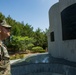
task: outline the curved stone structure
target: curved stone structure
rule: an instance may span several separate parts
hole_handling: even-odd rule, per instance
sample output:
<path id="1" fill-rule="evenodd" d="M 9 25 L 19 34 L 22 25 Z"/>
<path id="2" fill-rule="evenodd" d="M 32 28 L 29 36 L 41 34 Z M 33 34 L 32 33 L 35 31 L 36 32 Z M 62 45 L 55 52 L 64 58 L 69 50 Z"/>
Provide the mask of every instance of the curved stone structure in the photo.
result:
<path id="1" fill-rule="evenodd" d="M 76 12 L 76 0 L 59 0 L 59 2 L 55 4 L 50 8 L 49 13 L 49 24 L 50 22 L 48 37 L 48 48 L 49 52 L 52 56 L 57 58 L 61 58 L 71 61 L 76 62 L 76 20 L 75 22 L 76 18 L 76 14 L 75 16 Z"/>
<path id="2" fill-rule="evenodd" d="M 21 65 L 13 65 L 11 70 L 12 74 L 13 75 L 76 75 L 76 68 L 65 65 L 59 64 L 54 63 L 56 64 L 52 63 L 54 64 L 50 63 L 43 63 L 45 64 L 41 63 L 37 63 L 39 64 L 33 63 L 35 64 L 30 63 L 32 64 L 27 64 L 23 65 L 25 64 Z"/>
<path id="3" fill-rule="evenodd" d="M 26 60 L 23 60 L 22 58 L 22 63 L 20 60 L 19 62 L 17 61 L 19 63 L 15 63 L 11 64 L 11 71 L 12 75 L 76 75 L 76 63 L 74 62 L 70 62 L 66 60 L 56 58 L 52 58 L 54 57 L 48 55 L 50 58 L 50 62 L 46 63 L 41 62 L 35 63 L 36 60 L 40 61 L 38 59 L 42 58 L 43 57 L 47 56 L 46 52 L 45 54 L 41 54 L 43 55 L 39 54 L 38 54 L 36 58 L 36 55 L 32 56 L 30 56 L 29 58 L 28 56 L 28 60 L 30 60 L 29 63 L 25 62 L 27 61 L 27 59 L 26 57 Z M 33 60 L 32 61 L 35 61 L 33 62 L 31 62 L 30 58 L 31 60 L 31 57 L 32 57 Z"/>

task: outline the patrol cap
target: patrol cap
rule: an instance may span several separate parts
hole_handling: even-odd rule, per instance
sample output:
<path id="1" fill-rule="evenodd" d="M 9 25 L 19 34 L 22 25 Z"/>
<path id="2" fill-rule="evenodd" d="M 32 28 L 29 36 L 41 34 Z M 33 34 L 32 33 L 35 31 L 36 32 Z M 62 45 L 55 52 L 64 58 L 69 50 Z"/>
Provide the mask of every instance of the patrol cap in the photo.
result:
<path id="1" fill-rule="evenodd" d="M 0 24 L 2 26 L 7 28 L 11 28 L 11 26 L 7 24 L 5 20 L 2 20 Z"/>

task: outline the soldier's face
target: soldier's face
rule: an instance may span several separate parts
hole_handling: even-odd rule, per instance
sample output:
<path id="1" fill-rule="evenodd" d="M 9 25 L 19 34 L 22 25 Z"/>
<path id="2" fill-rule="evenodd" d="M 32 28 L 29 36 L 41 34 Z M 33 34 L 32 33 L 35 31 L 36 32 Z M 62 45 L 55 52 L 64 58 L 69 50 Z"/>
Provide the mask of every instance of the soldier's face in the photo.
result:
<path id="1" fill-rule="evenodd" d="M 5 27 L 0 26 L 0 40 L 3 40 L 9 37 L 10 35 L 10 29 Z"/>

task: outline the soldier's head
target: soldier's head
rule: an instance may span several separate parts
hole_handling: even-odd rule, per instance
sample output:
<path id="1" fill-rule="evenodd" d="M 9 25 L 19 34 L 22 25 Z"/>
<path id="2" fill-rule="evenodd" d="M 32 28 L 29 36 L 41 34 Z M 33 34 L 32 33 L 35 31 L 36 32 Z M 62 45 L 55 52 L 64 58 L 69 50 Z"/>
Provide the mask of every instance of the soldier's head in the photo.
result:
<path id="1" fill-rule="evenodd" d="M 10 32 L 11 26 L 7 24 L 5 20 L 1 21 L 0 22 L 0 40 L 3 40 L 10 36 Z"/>

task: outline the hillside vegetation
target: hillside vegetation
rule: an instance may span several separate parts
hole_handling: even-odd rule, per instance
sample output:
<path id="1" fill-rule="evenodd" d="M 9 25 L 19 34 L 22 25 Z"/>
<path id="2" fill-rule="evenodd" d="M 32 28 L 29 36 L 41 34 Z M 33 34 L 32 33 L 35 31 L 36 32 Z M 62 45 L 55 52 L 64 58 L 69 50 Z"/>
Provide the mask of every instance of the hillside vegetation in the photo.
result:
<path id="1" fill-rule="evenodd" d="M 5 41 L 4 39 L 4 43 L 8 46 L 7 47 L 10 53 L 28 53 L 29 51 L 32 52 L 41 52 L 42 53 L 43 51 L 44 53 L 47 47 L 47 36 L 46 36 L 48 29 L 45 29 L 45 31 L 43 31 L 39 28 L 34 31 L 32 25 L 27 24 L 29 23 L 25 24 L 24 24 L 23 20 L 22 22 L 18 22 L 10 17 L 10 15 L 7 16 L 9 17 L 5 17 L 1 12 L 0 15 L 0 21 L 5 19 L 8 24 L 12 26 L 11 30 L 11 34 L 10 38 L 9 38 Z"/>

